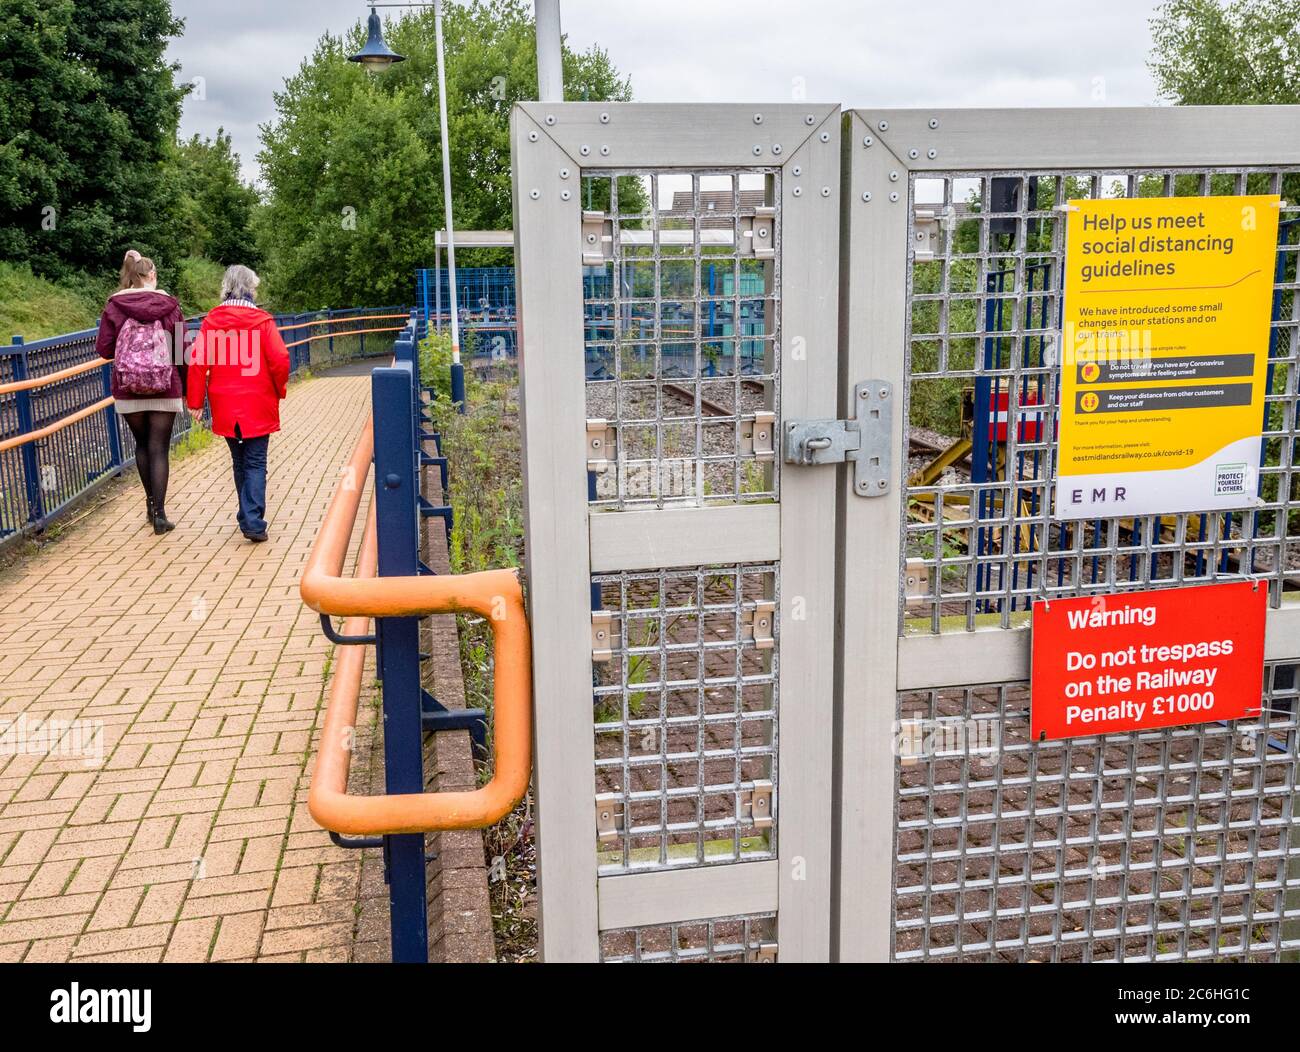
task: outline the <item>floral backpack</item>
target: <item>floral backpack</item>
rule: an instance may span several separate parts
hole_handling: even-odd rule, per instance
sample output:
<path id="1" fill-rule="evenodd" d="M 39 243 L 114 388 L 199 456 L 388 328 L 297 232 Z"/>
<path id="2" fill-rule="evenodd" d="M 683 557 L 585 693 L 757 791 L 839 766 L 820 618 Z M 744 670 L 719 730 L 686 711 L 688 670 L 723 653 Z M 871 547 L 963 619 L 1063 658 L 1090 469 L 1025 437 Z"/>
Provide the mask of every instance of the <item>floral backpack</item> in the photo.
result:
<path id="1" fill-rule="evenodd" d="M 121 327 L 116 342 L 114 370 L 120 389 L 129 394 L 144 396 L 165 396 L 170 392 L 173 376 L 173 367 L 169 337 L 160 320 L 145 324 L 129 317 Z"/>

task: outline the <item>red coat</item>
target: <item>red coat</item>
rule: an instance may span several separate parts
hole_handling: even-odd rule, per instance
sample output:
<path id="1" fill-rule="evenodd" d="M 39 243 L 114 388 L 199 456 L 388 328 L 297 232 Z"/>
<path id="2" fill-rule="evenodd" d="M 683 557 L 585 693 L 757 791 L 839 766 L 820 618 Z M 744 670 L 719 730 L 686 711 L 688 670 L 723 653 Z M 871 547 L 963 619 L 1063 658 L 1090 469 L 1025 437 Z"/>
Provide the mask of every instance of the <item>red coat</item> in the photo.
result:
<path id="1" fill-rule="evenodd" d="M 223 437 L 254 438 L 280 430 L 279 403 L 285 396 L 290 364 L 289 354 L 270 314 L 258 308 L 240 305 L 221 304 L 208 313 L 192 346 L 186 389 L 188 406 L 201 410 L 206 392 L 211 408 L 213 433 Z"/>

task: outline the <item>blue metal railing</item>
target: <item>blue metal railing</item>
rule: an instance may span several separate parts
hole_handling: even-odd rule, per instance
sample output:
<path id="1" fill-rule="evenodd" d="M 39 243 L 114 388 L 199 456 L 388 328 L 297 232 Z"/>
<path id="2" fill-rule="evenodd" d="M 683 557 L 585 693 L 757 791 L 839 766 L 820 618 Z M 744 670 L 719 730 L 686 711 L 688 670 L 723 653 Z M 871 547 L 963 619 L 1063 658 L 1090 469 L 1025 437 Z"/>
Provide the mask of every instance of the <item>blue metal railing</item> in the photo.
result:
<path id="1" fill-rule="evenodd" d="M 40 530 L 106 480 L 120 474 L 135 463 L 134 441 L 128 429 L 121 428 L 111 405 L 38 440 L 0 451 L 0 544 L 20 534 Z M 396 329 L 401 322 L 367 322 L 377 316 L 411 313 L 405 305 L 380 307 L 332 309 L 274 316 L 289 347 L 292 374 L 314 363 L 327 365 L 337 359 L 367 356 L 366 337 L 371 336 L 371 349 L 384 353 L 390 345 L 385 339 L 375 344 L 375 334 L 360 331 L 380 326 Z M 110 364 L 94 369 L 46 385 L 0 395 L 0 442 L 32 433 L 84 410 L 109 397 Z M 16 335 L 9 346 L 0 345 L 0 385 L 43 376 L 96 360 L 96 328 L 28 342 Z M 179 441 L 193 426 L 189 414 L 178 413 L 172 443 Z M 203 315 L 186 320 L 187 332 L 198 331 Z"/>
<path id="2" fill-rule="evenodd" d="M 453 512 L 447 501 L 448 473 L 439 435 L 425 427 L 430 423 L 426 397 L 434 392 L 422 382 L 419 350 L 420 322 L 415 316 L 393 345 L 393 365 L 372 370 L 372 406 L 378 573 L 380 577 L 410 577 L 434 572 L 421 560 L 420 523 L 423 518 L 441 517 L 450 539 Z M 486 715 L 483 709 L 447 710 L 423 685 L 422 663 L 430 657 L 419 652 L 419 617 L 378 617 L 373 636 L 340 639 L 328 616 L 321 615 L 326 634 L 335 641 L 353 645 L 375 644 L 383 704 L 385 792 L 392 795 L 424 793 L 423 741 L 425 732 L 468 730 L 480 754 L 486 753 Z M 412 833 L 355 839 L 330 834 L 336 845 L 355 848 L 383 846 L 385 880 L 389 887 L 392 960 L 407 963 L 427 961 L 426 857 L 424 833 Z M 426 467 L 438 467 L 437 484 L 426 484 Z M 436 443 L 438 455 L 427 453 L 426 442 Z"/>

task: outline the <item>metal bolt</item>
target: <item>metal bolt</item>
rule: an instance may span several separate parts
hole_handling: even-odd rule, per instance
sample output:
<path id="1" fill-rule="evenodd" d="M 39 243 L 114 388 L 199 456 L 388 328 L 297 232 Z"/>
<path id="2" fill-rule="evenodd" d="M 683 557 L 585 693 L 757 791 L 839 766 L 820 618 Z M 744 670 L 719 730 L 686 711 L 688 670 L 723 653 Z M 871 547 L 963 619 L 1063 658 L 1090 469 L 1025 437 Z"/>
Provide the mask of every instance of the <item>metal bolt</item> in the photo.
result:
<path id="1" fill-rule="evenodd" d="M 929 128 L 933 130 L 937 128 L 939 124 L 938 118 L 930 118 L 928 122 Z"/>
<path id="2" fill-rule="evenodd" d="M 537 142 L 539 137 L 537 131 L 529 131 L 528 138 L 530 142 Z"/>
<path id="3" fill-rule="evenodd" d="M 880 479 L 877 483 L 878 488 L 883 489 L 887 488 L 887 481 L 884 479 Z"/>
<path id="4" fill-rule="evenodd" d="M 821 196 L 828 197 L 830 193 L 830 189 L 829 186 L 823 186 L 821 189 Z"/>
<path id="5" fill-rule="evenodd" d="M 913 148 L 909 150 L 909 158 L 916 159 L 919 155 L 919 150 Z"/>
<path id="6" fill-rule="evenodd" d="M 755 113 L 753 117 L 753 122 L 757 125 L 761 124 L 763 120 L 762 113 Z"/>
<path id="7" fill-rule="evenodd" d="M 795 164 L 792 168 L 792 173 L 794 176 L 798 176 L 802 174 L 801 166 Z"/>
<path id="8" fill-rule="evenodd" d="M 602 112 L 599 119 L 602 124 L 606 124 L 609 123 L 610 117 L 609 112 Z"/>
<path id="9" fill-rule="evenodd" d="M 872 195 L 870 191 L 864 191 L 862 195 L 862 200 L 865 202 L 870 202 L 872 199 Z"/>
<path id="10" fill-rule="evenodd" d="M 563 189 L 560 196 L 562 200 L 567 201 L 571 198 L 571 192 L 567 189 Z"/>
<path id="11" fill-rule="evenodd" d="M 825 143 L 829 141 L 829 132 L 824 131 L 820 134 L 819 138 L 821 142 Z"/>
<path id="12" fill-rule="evenodd" d="M 878 123 L 878 127 L 881 132 L 888 130 L 889 125 L 887 120 L 882 120 Z"/>
<path id="13" fill-rule="evenodd" d="M 779 155 L 782 151 L 781 144 L 777 143 L 772 145 L 772 153 L 775 155 Z"/>
<path id="14" fill-rule="evenodd" d="M 764 239 L 768 237 L 768 231 L 766 227 L 760 227 L 757 232 L 757 236 L 761 239 Z"/>
<path id="15" fill-rule="evenodd" d="M 872 146 L 874 141 L 872 136 L 869 135 L 864 137 L 863 142 L 863 146 L 868 148 Z"/>
<path id="16" fill-rule="evenodd" d="M 610 153 L 610 149 L 608 145 L 602 145 L 600 148 L 600 152 L 602 156 L 606 156 Z"/>
<path id="17" fill-rule="evenodd" d="M 897 202 L 899 199 L 899 195 L 897 191 L 891 192 L 890 197 L 890 202 Z"/>
<path id="18" fill-rule="evenodd" d="M 588 244 L 595 244 L 597 239 L 594 232 L 586 234 L 586 240 Z M 599 445 L 599 440 L 593 441 L 593 445 Z"/>
<path id="19" fill-rule="evenodd" d="M 887 398 L 889 394 L 889 388 L 883 387 L 878 390 L 879 397 L 883 398 Z"/>
<path id="20" fill-rule="evenodd" d="M 813 114 L 807 114 L 804 119 L 806 125 L 810 126 L 814 124 L 815 118 Z"/>
<path id="21" fill-rule="evenodd" d="M 756 156 L 760 155 L 762 153 L 762 149 L 760 145 L 755 144 L 752 149 L 752 153 Z"/>
<path id="22" fill-rule="evenodd" d="M 386 489 L 397 489 L 401 484 L 401 477 L 395 473 L 391 473 L 386 476 L 384 481 Z"/>
<path id="23" fill-rule="evenodd" d="M 858 483 L 858 488 L 862 490 L 866 490 L 869 486 L 865 480 Z"/>
<path id="24" fill-rule="evenodd" d="M 793 195 L 798 197 L 802 195 L 802 188 L 798 186 L 794 186 L 792 191 Z"/>
<path id="25" fill-rule="evenodd" d="M 933 159 L 937 157 L 937 149 L 932 148 L 927 151 L 928 158 Z"/>
<path id="26" fill-rule="evenodd" d="M 899 173 L 896 169 L 890 172 L 889 177 L 891 182 L 896 182 L 899 178 Z"/>
<path id="27" fill-rule="evenodd" d="M 552 115 L 548 114 L 545 118 L 545 123 L 548 125 L 554 125 L 556 122 L 556 118 Z"/>
<path id="28" fill-rule="evenodd" d="M 532 188 L 529 193 L 530 198 L 535 200 L 540 197 L 540 190 L 536 188 Z"/>
<path id="29" fill-rule="evenodd" d="M 562 179 L 567 179 L 570 175 L 570 169 L 566 167 L 562 167 L 559 171 L 559 174 Z"/>

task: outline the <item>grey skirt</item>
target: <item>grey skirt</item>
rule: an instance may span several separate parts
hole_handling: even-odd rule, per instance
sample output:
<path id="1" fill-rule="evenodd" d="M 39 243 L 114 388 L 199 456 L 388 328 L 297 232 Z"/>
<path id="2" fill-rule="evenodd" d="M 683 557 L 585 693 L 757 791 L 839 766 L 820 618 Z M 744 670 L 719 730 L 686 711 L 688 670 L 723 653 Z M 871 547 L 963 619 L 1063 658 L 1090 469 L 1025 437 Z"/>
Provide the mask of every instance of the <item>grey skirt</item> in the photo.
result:
<path id="1" fill-rule="evenodd" d="M 184 407 L 182 398 L 173 398 L 163 397 L 156 398 L 119 399 L 115 401 L 115 409 L 118 415 L 141 412 L 162 412 L 181 413 Z"/>

